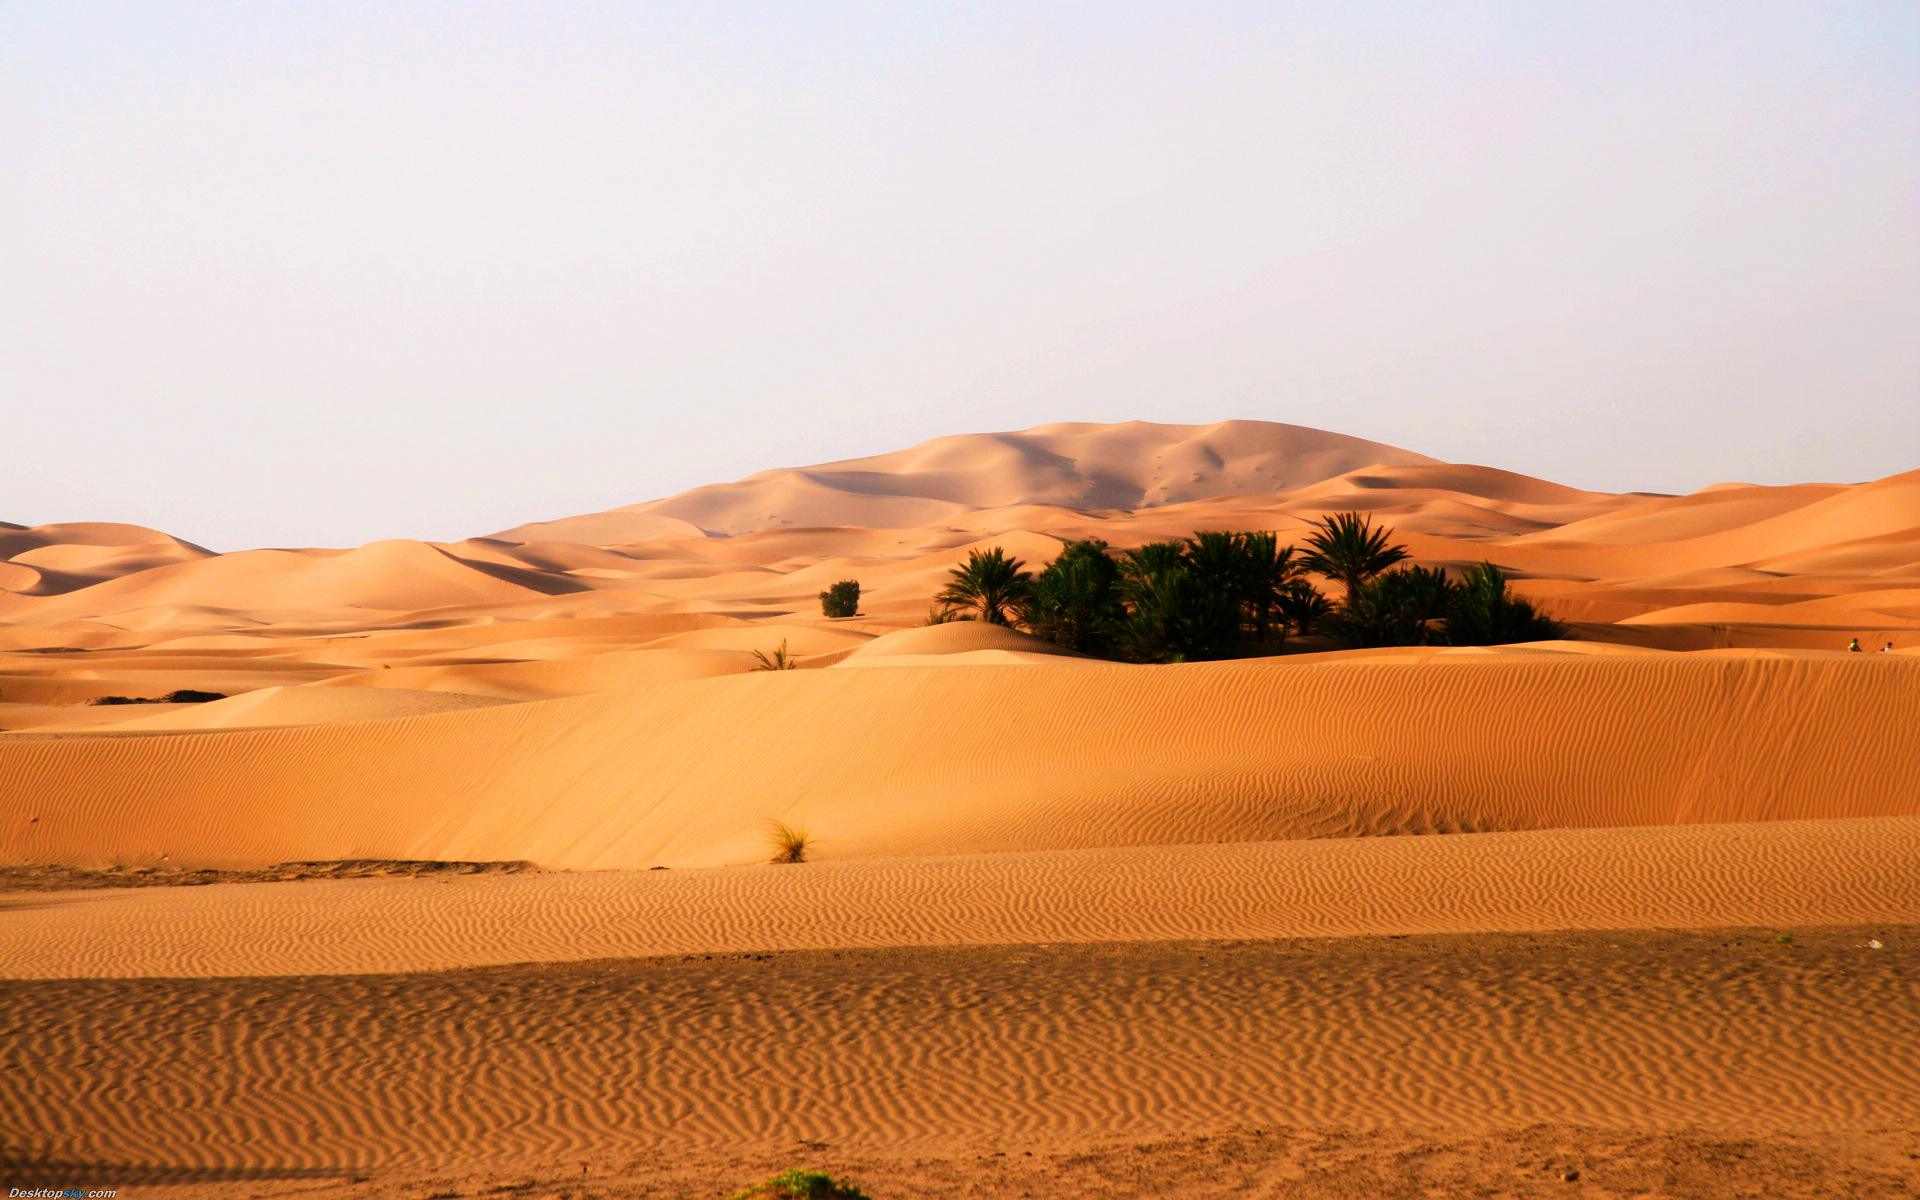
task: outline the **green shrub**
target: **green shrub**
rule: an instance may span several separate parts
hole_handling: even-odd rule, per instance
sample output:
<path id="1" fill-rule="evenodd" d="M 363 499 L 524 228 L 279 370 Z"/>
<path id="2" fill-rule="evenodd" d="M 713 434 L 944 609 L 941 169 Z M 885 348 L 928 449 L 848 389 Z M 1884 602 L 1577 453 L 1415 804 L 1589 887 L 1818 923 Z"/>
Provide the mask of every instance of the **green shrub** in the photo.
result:
<path id="1" fill-rule="evenodd" d="M 1537 612 L 1530 603 L 1509 593 L 1505 575 L 1494 564 L 1483 562 L 1467 571 L 1454 596 L 1447 615 L 1446 640 L 1453 645 L 1487 645 L 1555 639 L 1565 637 L 1565 629 L 1557 622 Z"/>
<path id="2" fill-rule="evenodd" d="M 1123 595 L 1128 613 L 1121 640 L 1132 656 L 1143 661 L 1176 662 L 1221 658 L 1231 654 L 1238 636 L 1239 608 L 1230 578 L 1218 573 L 1204 575 L 1196 568 L 1186 543 L 1169 541 L 1147 544 L 1125 554 L 1121 562 Z"/>
<path id="3" fill-rule="evenodd" d="M 828 589 L 818 594 L 823 614 L 830 618 L 845 618 L 857 615 L 861 592 L 860 583 L 855 580 L 842 580 L 834 584 Z"/>
<path id="4" fill-rule="evenodd" d="M 807 1171 L 795 1168 L 762 1183 L 754 1185 L 735 1194 L 732 1200 L 754 1200 L 761 1197 L 768 1197 L 774 1200 L 867 1200 L 865 1194 L 853 1185 L 837 1181 L 823 1172 Z"/>
<path id="5" fill-rule="evenodd" d="M 1458 588 L 1441 570 L 1414 566 L 1396 568 L 1356 587 L 1327 620 L 1325 625 L 1341 641 L 1352 647 L 1414 646 L 1445 641 L 1439 629 L 1448 617 Z"/>
<path id="6" fill-rule="evenodd" d="M 1095 539 L 1067 543 L 1057 557 L 1033 579 L 1030 596 L 1021 614 L 1030 631 L 1067 649 L 1096 654 L 1111 646 L 1125 617 L 1120 596 L 1120 568 L 1107 553 L 1106 542 Z"/>

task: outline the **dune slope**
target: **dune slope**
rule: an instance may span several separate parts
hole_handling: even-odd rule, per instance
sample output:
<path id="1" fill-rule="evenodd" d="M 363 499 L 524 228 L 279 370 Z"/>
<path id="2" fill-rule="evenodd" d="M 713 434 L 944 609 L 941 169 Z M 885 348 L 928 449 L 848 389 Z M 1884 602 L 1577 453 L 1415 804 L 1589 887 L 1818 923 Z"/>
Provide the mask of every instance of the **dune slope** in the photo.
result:
<path id="1" fill-rule="evenodd" d="M 566 869 L 750 862 L 765 855 L 764 824 L 772 816 L 806 823 L 830 858 L 1414 833 L 1900 815 L 1920 812 L 1920 662 L 1904 657 L 1486 654 L 1150 667 L 1097 665 L 796 671 L 690 680 L 633 691 L 353 724 L 144 737 L 0 738 L 0 859 L 15 862 L 258 864 L 324 858 L 526 859 Z"/>

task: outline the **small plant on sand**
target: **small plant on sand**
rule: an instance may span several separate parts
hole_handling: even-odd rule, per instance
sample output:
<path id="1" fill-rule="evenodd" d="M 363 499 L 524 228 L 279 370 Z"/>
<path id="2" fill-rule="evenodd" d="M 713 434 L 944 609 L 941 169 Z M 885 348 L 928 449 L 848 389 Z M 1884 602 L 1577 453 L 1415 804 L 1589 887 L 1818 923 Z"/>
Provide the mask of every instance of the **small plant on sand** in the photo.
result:
<path id="1" fill-rule="evenodd" d="M 823 614 L 830 618 L 847 618 L 857 615 L 861 591 L 860 584 L 855 580 L 841 580 L 819 594 Z"/>
<path id="2" fill-rule="evenodd" d="M 936 603 L 929 608 L 925 625 L 931 626 L 948 624 L 969 619 L 965 614 L 948 605 Z"/>
<path id="3" fill-rule="evenodd" d="M 865 1194 L 852 1184 L 837 1181 L 825 1173 L 794 1168 L 766 1181 L 737 1192 L 731 1200 L 753 1200 L 764 1197 L 774 1200 L 867 1200 Z"/>
<path id="4" fill-rule="evenodd" d="M 756 661 L 755 671 L 781 671 L 797 669 L 797 661 L 789 654 L 787 640 L 783 639 L 779 646 L 770 654 L 764 651 L 754 651 L 753 656 Z"/>
<path id="5" fill-rule="evenodd" d="M 810 839 L 807 831 L 803 828 L 792 826 L 782 821 L 774 820 L 769 823 L 768 832 L 774 851 L 771 861 L 775 863 L 802 863 L 806 861 L 806 854 Z"/>

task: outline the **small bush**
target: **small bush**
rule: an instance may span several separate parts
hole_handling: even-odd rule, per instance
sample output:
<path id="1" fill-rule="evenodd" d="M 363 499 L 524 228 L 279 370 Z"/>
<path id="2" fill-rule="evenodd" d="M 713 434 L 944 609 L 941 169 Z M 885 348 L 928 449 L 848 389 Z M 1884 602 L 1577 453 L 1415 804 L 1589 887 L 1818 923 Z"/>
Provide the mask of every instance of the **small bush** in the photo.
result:
<path id="1" fill-rule="evenodd" d="M 754 651 L 753 656 L 756 661 L 755 671 L 781 671 L 797 669 L 797 661 L 789 654 L 787 640 L 783 639 L 780 645 L 770 654 L 764 651 Z"/>
<path id="2" fill-rule="evenodd" d="M 776 820 L 769 823 L 769 835 L 774 851 L 771 861 L 775 863 L 802 863 L 806 861 L 806 854 L 810 839 L 805 829 Z"/>
<path id="3" fill-rule="evenodd" d="M 857 615 L 861 592 L 860 583 L 855 580 L 841 580 L 819 594 L 823 614 L 830 618 L 845 618 Z"/>
<path id="4" fill-rule="evenodd" d="M 1324 623 L 1344 643 L 1353 647 L 1381 647 L 1427 645 L 1441 640 L 1437 627 L 1447 618 L 1459 589 L 1441 570 L 1402 565 L 1356 586 Z"/>
<path id="5" fill-rule="evenodd" d="M 100 705 L 105 706 L 156 703 L 205 703 L 227 698 L 226 694 L 215 692 L 190 689 L 179 689 L 160 697 L 132 697 L 116 695 L 97 697 L 86 702 L 90 705 Z"/>
<path id="6" fill-rule="evenodd" d="M 745 1189 L 735 1194 L 732 1200 L 753 1200 L 760 1197 L 769 1197 L 775 1200 L 868 1200 L 863 1192 L 852 1184 L 836 1181 L 824 1172 L 808 1171 L 795 1168 L 764 1182 Z"/>
<path id="7" fill-rule="evenodd" d="M 972 619 L 964 613 L 950 606 L 936 603 L 929 608 L 928 615 L 924 625 L 933 626 Z"/>

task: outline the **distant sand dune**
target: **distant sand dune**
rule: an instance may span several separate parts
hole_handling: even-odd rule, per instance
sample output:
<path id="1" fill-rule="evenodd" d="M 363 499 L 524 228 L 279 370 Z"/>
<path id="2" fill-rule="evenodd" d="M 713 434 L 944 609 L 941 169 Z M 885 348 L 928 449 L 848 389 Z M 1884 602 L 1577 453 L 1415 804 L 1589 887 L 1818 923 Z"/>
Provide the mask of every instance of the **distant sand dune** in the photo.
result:
<path id="1" fill-rule="evenodd" d="M 221 555 L 137 526 L 67 525 L 0 529 L 0 645 L 133 646 L 191 632 L 265 631 L 276 637 L 623 614 L 725 615 L 752 621 L 818 621 L 816 593 L 843 577 L 862 581 L 867 615 L 891 629 L 919 621 L 950 566 L 970 548 L 998 545 L 1038 566 L 1067 538 L 1097 536 L 1120 548 L 1203 529 L 1272 529 L 1297 540 L 1310 520 L 1331 511 L 1358 509 L 1393 527 L 1419 561 L 1456 568 L 1487 559 L 1506 567 L 1561 617 L 1582 621 L 1723 624 L 1777 632 L 1779 644 L 1798 645 L 1796 628 L 1920 635 L 1920 611 L 1853 595 L 1920 590 L 1920 470 L 1860 484 L 1719 485 L 1688 496 L 1594 493 L 1483 466 L 1443 463 L 1375 442 L 1286 425 L 1232 420 L 1213 425 L 1051 425 L 1018 432 L 954 436 L 872 458 L 775 470 L 653 501 L 442 544 L 388 540 L 349 550 L 253 550 Z"/>

